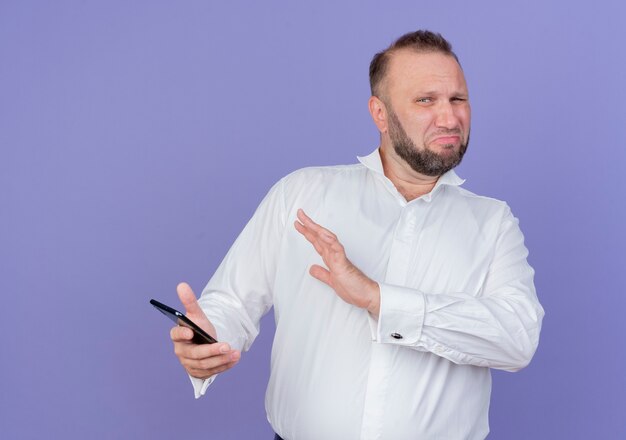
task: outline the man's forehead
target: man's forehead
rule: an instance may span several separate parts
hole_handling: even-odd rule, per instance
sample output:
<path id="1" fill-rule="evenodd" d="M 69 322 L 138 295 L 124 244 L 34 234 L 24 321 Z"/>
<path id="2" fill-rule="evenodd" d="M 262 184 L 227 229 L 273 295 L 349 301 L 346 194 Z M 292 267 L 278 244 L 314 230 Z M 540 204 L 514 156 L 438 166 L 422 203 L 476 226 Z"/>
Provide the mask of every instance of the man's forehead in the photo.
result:
<path id="1" fill-rule="evenodd" d="M 427 51 L 418 51 L 411 49 L 400 49 L 391 53 L 388 70 L 386 76 L 390 83 L 421 82 L 428 82 L 442 80 L 446 80 L 456 82 L 460 86 L 465 86 L 465 81 L 462 69 L 456 60 L 453 56 L 441 52 Z"/>

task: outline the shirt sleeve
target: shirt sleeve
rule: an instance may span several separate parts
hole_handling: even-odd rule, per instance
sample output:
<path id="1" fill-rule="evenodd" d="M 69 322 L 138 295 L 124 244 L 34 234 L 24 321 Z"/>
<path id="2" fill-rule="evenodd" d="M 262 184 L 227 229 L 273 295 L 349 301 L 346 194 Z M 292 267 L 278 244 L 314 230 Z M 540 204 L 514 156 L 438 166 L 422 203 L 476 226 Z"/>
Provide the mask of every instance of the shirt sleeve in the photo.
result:
<path id="1" fill-rule="evenodd" d="M 247 351 L 260 331 L 260 320 L 264 314 L 268 312 L 273 303 L 272 289 L 276 265 L 276 257 L 285 225 L 283 190 L 282 179 L 267 194 L 248 223 L 238 237 L 204 290 L 198 302 L 207 317 L 215 327 L 218 340 L 229 344 L 234 350 Z M 216 376 L 204 380 L 190 377 L 196 398 L 203 395 Z"/>
<path id="2" fill-rule="evenodd" d="M 517 371 L 529 363 L 537 347 L 544 311 L 537 298 L 533 281 L 534 271 L 527 262 L 528 251 L 524 245 L 524 238 L 516 219 L 507 208 L 499 229 L 495 245 L 495 251 L 482 288 L 478 295 L 459 293 L 429 293 L 405 287 L 380 283 L 381 303 L 375 337 L 376 342 L 395 344 L 433 353 L 458 364 L 466 364 L 512 371 Z"/>
<path id="3" fill-rule="evenodd" d="M 203 396 L 211 383 L 214 381 L 217 376 L 217 374 L 206 379 L 202 379 L 194 377 L 189 375 L 194 391 L 194 395 L 196 399 L 197 399 Z"/>

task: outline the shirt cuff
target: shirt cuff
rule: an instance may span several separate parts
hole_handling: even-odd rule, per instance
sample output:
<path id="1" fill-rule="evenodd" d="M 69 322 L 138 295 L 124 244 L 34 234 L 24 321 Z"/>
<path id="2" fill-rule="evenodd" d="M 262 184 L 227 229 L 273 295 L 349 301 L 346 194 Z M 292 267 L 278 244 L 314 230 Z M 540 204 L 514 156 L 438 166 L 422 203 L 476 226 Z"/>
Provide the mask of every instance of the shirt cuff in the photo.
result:
<path id="1" fill-rule="evenodd" d="M 214 380 L 217 376 L 217 374 L 206 379 L 202 379 L 189 376 L 191 382 L 194 389 L 194 395 L 196 399 L 197 399 L 204 395 L 209 386 L 213 383 Z"/>
<path id="2" fill-rule="evenodd" d="M 425 308 L 425 301 L 424 294 L 418 290 L 409 288 L 380 283 L 380 310 L 376 330 L 373 334 L 374 341 L 381 343 L 388 343 L 405 346 L 418 346 L 421 337 L 424 320 Z M 370 327 L 373 331 L 373 320 L 370 316 Z"/>

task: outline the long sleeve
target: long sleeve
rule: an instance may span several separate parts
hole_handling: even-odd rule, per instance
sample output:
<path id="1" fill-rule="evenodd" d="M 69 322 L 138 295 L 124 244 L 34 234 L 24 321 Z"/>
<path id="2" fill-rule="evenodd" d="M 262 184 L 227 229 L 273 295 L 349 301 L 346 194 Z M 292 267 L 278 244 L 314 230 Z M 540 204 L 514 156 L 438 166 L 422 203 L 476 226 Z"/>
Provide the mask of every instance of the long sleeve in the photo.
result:
<path id="1" fill-rule="evenodd" d="M 216 328 L 218 340 L 228 342 L 233 348 L 247 351 L 259 332 L 259 320 L 272 307 L 272 289 L 273 279 L 276 268 L 276 254 L 285 225 L 282 181 L 279 181 L 269 192 L 259 206 L 251 219 L 238 237 L 202 293 L 199 303 L 206 315 Z"/>
<path id="2" fill-rule="evenodd" d="M 259 206 L 253 216 L 238 237 L 204 290 L 199 300 L 199 305 L 216 329 L 217 339 L 221 342 L 228 342 L 233 349 L 247 351 L 260 331 L 260 319 L 272 307 L 272 287 L 274 274 L 276 267 L 276 254 L 285 225 L 282 180 L 273 186 Z M 197 398 L 203 395 L 216 376 L 203 380 L 190 377 Z"/>
<path id="3" fill-rule="evenodd" d="M 515 371 L 528 365 L 537 347 L 544 311 L 537 299 L 533 282 L 534 271 L 527 262 L 528 253 L 517 220 L 507 208 L 500 225 L 492 261 L 489 267 L 481 290 L 477 295 L 455 292 L 434 294 L 409 288 L 381 283 L 381 309 L 378 321 L 376 338 L 378 342 L 396 344 L 434 353 L 455 363 L 473 365 Z"/>

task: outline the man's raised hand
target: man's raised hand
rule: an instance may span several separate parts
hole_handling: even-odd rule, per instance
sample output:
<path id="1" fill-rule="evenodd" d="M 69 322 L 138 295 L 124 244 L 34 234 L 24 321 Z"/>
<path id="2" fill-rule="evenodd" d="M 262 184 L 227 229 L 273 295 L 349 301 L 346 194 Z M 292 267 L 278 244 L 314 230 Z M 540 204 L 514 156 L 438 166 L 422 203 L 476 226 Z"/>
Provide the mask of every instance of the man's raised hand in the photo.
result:
<path id="1" fill-rule="evenodd" d="M 345 301 L 358 307 L 366 309 L 374 316 L 378 316 L 380 305 L 380 290 L 378 284 L 369 278 L 348 260 L 343 246 L 339 241 L 336 235 L 327 229 L 317 224 L 305 214 L 300 208 L 297 213 L 298 220 L 294 224 L 295 228 L 311 243 L 322 258 L 327 268 L 317 265 L 312 265 L 309 271 L 312 276 L 330 286 Z"/>

